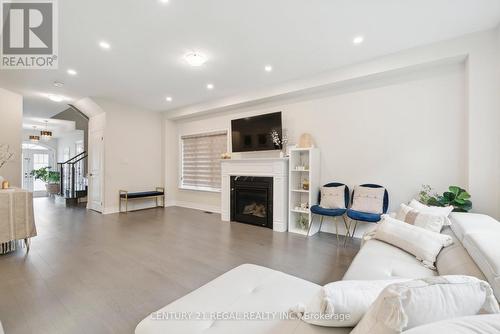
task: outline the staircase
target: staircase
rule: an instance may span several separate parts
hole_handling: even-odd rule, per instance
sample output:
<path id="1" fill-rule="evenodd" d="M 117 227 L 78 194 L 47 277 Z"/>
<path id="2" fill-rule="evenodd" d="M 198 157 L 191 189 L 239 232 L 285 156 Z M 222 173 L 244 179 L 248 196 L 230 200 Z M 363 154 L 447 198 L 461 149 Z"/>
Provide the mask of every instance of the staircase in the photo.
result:
<path id="1" fill-rule="evenodd" d="M 62 163 L 58 163 L 58 167 L 60 172 L 61 185 L 60 192 L 57 197 L 57 201 L 69 205 L 78 205 L 78 203 L 85 202 L 86 200 L 88 189 L 86 174 L 87 164 L 87 158 L 88 156 L 86 152 L 83 152 Z"/>

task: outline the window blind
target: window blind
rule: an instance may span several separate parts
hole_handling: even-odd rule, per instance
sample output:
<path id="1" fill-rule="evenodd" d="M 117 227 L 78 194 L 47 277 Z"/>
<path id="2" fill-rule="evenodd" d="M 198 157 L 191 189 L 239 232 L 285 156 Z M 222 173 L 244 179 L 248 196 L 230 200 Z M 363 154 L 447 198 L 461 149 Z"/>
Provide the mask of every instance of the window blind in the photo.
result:
<path id="1" fill-rule="evenodd" d="M 181 137 L 182 152 L 182 167 L 181 184 L 183 188 L 206 190 L 213 190 L 218 191 L 221 187 L 221 171 L 220 158 L 221 154 L 227 152 L 227 132 L 219 132 L 207 133 L 198 135 L 184 136 Z"/>

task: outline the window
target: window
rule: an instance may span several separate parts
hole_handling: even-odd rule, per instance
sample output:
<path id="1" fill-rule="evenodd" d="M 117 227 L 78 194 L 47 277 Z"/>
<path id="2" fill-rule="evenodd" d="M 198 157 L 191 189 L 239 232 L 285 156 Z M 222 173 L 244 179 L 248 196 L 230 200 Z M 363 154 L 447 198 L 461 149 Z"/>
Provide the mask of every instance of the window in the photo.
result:
<path id="1" fill-rule="evenodd" d="M 217 132 L 186 136 L 181 136 L 181 188 L 188 189 L 212 191 L 220 191 L 221 185 L 221 171 L 220 158 L 221 154 L 227 152 L 227 131 Z"/>

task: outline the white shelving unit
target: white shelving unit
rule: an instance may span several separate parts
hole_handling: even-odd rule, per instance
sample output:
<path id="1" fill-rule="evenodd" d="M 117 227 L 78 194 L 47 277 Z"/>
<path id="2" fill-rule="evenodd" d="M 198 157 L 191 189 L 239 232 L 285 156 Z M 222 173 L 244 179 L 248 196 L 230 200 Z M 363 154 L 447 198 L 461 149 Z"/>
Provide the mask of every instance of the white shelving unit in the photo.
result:
<path id="1" fill-rule="evenodd" d="M 297 148 L 290 149 L 289 170 L 289 211 L 288 228 L 289 232 L 307 235 L 312 217 L 309 208 L 317 203 L 320 186 L 320 151 L 316 148 L 303 149 Z M 303 186 L 304 180 L 309 180 L 309 185 L 308 190 Z M 312 235 L 318 232 L 313 226 L 310 233 Z M 301 204 L 307 204 L 306 208 Z M 302 225 L 300 222 L 302 219 Z"/>

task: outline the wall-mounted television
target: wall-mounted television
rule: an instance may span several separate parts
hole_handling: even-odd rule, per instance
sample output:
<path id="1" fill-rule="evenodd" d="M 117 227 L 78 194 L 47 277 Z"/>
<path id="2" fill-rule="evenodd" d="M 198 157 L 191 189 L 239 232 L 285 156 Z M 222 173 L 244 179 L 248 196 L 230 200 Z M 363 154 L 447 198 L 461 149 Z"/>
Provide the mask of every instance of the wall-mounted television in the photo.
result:
<path id="1" fill-rule="evenodd" d="M 282 135 L 282 116 L 281 112 L 277 112 L 273 113 L 233 120 L 231 121 L 232 141 L 232 152 L 266 151 L 269 150 L 278 150 L 281 148 L 274 144 L 270 133 L 275 130 L 281 139 Z"/>

